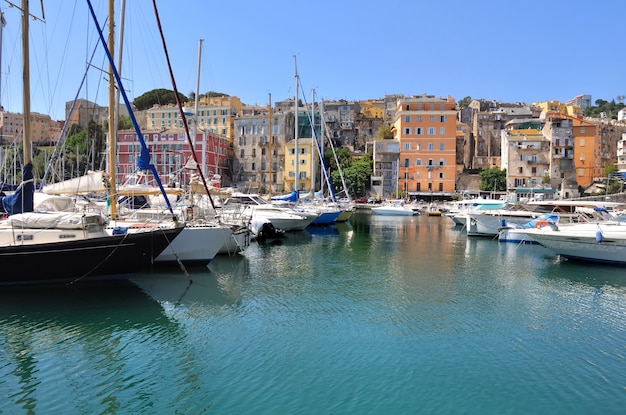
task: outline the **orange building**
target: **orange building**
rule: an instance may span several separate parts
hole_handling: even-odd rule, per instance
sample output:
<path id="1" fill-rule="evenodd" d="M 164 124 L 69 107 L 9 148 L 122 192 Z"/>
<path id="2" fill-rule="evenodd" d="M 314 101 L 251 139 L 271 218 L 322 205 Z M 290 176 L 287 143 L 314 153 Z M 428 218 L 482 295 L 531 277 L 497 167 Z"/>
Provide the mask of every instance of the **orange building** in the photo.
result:
<path id="1" fill-rule="evenodd" d="M 457 107 L 454 97 L 437 98 L 433 96 L 423 95 L 418 97 L 402 98 L 398 100 L 393 126 L 395 138 L 400 141 L 400 147 L 398 179 L 398 188 L 402 195 L 417 198 L 428 196 L 436 196 L 443 197 L 450 196 L 455 190 L 456 168 L 456 127 Z"/>
<path id="2" fill-rule="evenodd" d="M 602 144 L 600 136 L 600 127 L 596 124 L 572 116 L 573 127 L 572 130 L 572 135 L 574 142 L 574 166 L 576 173 L 576 180 L 579 186 L 587 187 L 593 183 L 595 178 L 604 177 L 604 168 L 602 165 L 602 157 L 600 157 L 602 150 Z"/>

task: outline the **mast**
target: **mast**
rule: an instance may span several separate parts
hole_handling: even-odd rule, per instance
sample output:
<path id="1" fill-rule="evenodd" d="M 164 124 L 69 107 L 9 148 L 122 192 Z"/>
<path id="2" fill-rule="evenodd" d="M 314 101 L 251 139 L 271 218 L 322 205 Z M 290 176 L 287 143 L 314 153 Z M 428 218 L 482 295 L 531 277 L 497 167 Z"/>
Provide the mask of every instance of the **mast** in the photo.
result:
<path id="1" fill-rule="evenodd" d="M 269 155 L 269 175 L 268 186 L 269 194 L 272 195 L 272 169 L 273 149 L 272 145 L 273 137 L 272 114 L 272 108 L 271 93 L 268 94 L 269 118 L 269 125 L 268 129 L 269 135 L 269 149 L 268 147 Z"/>
<path id="2" fill-rule="evenodd" d="M 118 47 L 118 60 L 117 67 L 120 74 L 122 70 L 122 60 L 123 40 L 123 36 L 125 16 L 125 0 L 120 0 L 120 25 Z M 119 89 L 115 89 L 115 107 L 114 118 L 115 136 L 117 139 L 117 132 L 119 121 L 119 102 L 120 94 Z"/>
<path id="3" fill-rule="evenodd" d="M 296 192 L 299 192 L 299 177 L 298 179 L 299 172 L 298 137 L 298 96 L 299 80 L 296 61 L 296 57 L 294 54 L 295 83 L 295 91 L 294 112 L 295 116 L 294 129 L 294 140 L 295 172 L 294 185 Z"/>
<path id="4" fill-rule="evenodd" d="M 108 75 L 109 79 L 108 94 L 109 114 L 108 137 L 108 153 L 109 187 L 110 216 L 113 220 L 117 218 L 117 199 L 116 182 L 115 177 L 116 173 L 115 169 L 116 163 L 115 159 L 116 141 L 115 133 L 116 129 L 115 120 L 115 80 L 113 70 L 112 62 L 110 62 Z M 114 56 L 114 0 L 108 0 L 108 25 L 109 29 L 108 36 L 108 49 L 110 56 Z"/>
<path id="5" fill-rule="evenodd" d="M 195 93 L 194 110 L 193 136 L 192 140 L 193 146 L 192 151 L 195 155 L 196 148 L 197 128 L 198 121 L 199 95 L 200 72 L 201 62 L 201 56 L 203 39 L 199 39 L 198 44 L 197 70 L 196 85 Z M 206 155 L 205 146 L 206 136 L 207 135 L 203 134 L 202 159 L 202 164 L 200 167 L 203 173 L 206 174 Z"/>
<path id="6" fill-rule="evenodd" d="M 315 129 L 315 89 L 312 89 L 311 120 L 311 166 L 310 189 L 311 195 L 314 199 L 314 196 L 316 185 L 315 167 L 316 163 L 315 159 L 317 156 L 316 144 Z"/>
<path id="7" fill-rule="evenodd" d="M 22 18 L 22 54 L 23 86 L 23 161 L 25 166 L 32 162 L 31 147 L 30 102 L 30 75 L 29 52 L 29 0 L 21 0 Z"/>
<path id="8" fill-rule="evenodd" d="M 0 12 L 0 108 L 2 108 L 1 101 L 2 94 L 1 93 L 1 86 L 2 84 L 1 79 L 2 57 L 3 34 L 3 29 L 6 25 L 6 21 L 4 17 L 4 13 L 1 9 Z"/>

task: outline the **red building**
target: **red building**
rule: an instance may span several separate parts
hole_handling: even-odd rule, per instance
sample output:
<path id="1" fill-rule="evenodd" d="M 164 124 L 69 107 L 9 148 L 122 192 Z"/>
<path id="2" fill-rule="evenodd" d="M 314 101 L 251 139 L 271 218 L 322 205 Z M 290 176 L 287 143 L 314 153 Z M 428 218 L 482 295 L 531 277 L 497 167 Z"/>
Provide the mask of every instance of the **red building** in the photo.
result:
<path id="1" fill-rule="evenodd" d="M 150 152 L 151 162 L 155 167 L 164 185 L 169 186 L 185 186 L 189 181 L 190 175 L 199 173 L 194 168 L 194 158 L 191 151 L 191 145 L 185 134 L 185 131 L 181 128 L 179 132 L 170 130 L 163 132 L 143 132 L 144 140 Z M 223 185 L 229 185 L 231 175 L 232 147 L 229 138 L 203 132 L 196 135 L 195 145 L 195 159 L 202 168 L 202 172 L 206 180 L 216 177 L 220 177 Z M 134 130 L 118 131 L 116 158 L 116 174 L 118 183 L 125 183 L 137 175 L 137 162 L 141 149 L 141 145 Z"/>

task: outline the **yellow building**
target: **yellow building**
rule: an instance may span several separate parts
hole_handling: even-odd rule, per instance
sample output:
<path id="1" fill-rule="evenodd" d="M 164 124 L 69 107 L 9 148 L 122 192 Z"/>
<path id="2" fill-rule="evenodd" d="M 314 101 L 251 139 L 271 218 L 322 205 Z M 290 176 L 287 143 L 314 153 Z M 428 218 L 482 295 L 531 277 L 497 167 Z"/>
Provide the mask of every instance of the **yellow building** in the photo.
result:
<path id="1" fill-rule="evenodd" d="M 368 118 L 384 118 L 385 112 L 385 101 L 381 99 L 375 100 L 369 99 L 371 100 L 362 100 L 358 102 L 360 109 L 360 114 L 361 114 Z"/>
<path id="2" fill-rule="evenodd" d="M 51 120 L 50 116 L 38 113 L 31 113 L 31 141 L 34 143 L 45 143 L 56 142 L 58 139 L 58 131 L 57 124 Z M 24 123 L 23 114 L 0 111 L 0 142 L 5 143 L 12 143 L 21 140 Z"/>
<path id="3" fill-rule="evenodd" d="M 233 137 L 234 121 L 237 115 L 242 109 L 242 104 L 239 98 L 228 96 L 222 97 L 204 97 L 199 100 L 197 117 L 193 115 L 194 105 L 193 101 L 185 104 L 184 111 L 191 115 L 185 115 L 190 127 L 195 119 L 196 120 L 198 129 L 205 132 L 227 137 L 232 141 Z M 179 107 L 174 104 L 161 106 L 157 105 L 145 111 L 146 128 L 151 129 L 159 129 L 166 131 L 170 129 L 174 130 L 178 127 L 182 127 Z"/>
<path id="4" fill-rule="evenodd" d="M 285 144 L 285 174 L 283 175 L 284 181 L 284 189 L 291 191 L 296 189 L 296 176 L 297 178 L 297 190 L 308 192 L 311 188 L 311 168 L 312 142 L 311 138 L 298 138 L 297 155 L 296 157 L 296 143 L 294 139 Z"/>
<path id="5" fill-rule="evenodd" d="M 393 125 L 394 134 L 400 143 L 398 186 L 402 196 L 409 196 L 415 198 L 426 196 L 448 196 L 455 191 L 456 167 L 456 125 L 457 107 L 454 97 L 437 98 L 433 96 L 423 95 L 418 97 L 402 98 L 398 100 Z"/>

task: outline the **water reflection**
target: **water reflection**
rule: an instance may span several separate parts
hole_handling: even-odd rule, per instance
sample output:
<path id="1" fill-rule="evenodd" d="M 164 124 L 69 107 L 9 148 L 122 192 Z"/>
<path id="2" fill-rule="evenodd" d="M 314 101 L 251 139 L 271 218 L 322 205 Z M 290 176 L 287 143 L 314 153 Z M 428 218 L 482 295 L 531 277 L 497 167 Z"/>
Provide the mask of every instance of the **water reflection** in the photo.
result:
<path id="1" fill-rule="evenodd" d="M 135 342 L 148 348 L 156 335 L 164 345 L 174 346 L 184 334 L 177 325 L 165 316 L 161 307 L 133 284 L 123 281 L 106 283 L 91 283 L 78 286 L 22 287 L 4 287 L 0 292 L 0 348 L 3 352 L 0 367 L 0 393 L 4 396 L 1 408 L 9 413 L 57 413 L 63 408 L 80 406 L 79 402 L 90 401 L 84 392 L 89 390 L 89 396 L 100 396 L 103 401 L 89 403 L 100 407 L 86 412 L 98 412 L 125 405 L 115 390 L 123 390 L 130 384 L 139 384 L 148 380 L 141 368 L 150 365 L 152 355 L 142 353 L 141 349 L 126 348 L 128 344 Z M 116 377 L 129 360 L 134 362 L 134 367 L 126 370 L 126 377 Z M 45 400 L 39 399 L 43 392 Z M 90 373 L 86 379 L 84 373 Z"/>

